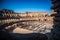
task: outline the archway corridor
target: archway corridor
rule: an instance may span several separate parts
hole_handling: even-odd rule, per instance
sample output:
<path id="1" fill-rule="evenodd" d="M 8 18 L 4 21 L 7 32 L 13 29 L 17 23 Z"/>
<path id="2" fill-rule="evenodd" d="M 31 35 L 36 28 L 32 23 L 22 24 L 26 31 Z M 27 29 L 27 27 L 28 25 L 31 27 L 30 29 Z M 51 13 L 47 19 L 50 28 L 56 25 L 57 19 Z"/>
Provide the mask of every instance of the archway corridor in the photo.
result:
<path id="1" fill-rule="evenodd" d="M 60 0 L 51 0 L 52 4 L 53 4 L 51 10 L 52 8 L 52 14 L 48 14 L 45 12 L 33 12 L 19 13 L 21 14 L 16 13 L 11 10 L 3 9 L 5 10 L 0 10 L 0 40 L 60 40 Z"/>

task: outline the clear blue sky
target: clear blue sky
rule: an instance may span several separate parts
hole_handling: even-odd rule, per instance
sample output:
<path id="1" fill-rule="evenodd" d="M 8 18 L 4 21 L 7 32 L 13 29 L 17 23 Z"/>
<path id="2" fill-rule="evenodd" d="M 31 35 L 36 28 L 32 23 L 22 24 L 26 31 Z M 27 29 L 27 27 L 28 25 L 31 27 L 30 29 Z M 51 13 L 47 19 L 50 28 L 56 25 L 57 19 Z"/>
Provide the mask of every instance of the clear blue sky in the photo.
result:
<path id="1" fill-rule="evenodd" d="M 4 9 L 2 8 L 14 10 L 16 12 L 46 12 L 50 13 L 51 11 L 51 9 L 50 9 L 52 5 L 51 2 L 51 0 L 0 0 L 0 9 Z"/>

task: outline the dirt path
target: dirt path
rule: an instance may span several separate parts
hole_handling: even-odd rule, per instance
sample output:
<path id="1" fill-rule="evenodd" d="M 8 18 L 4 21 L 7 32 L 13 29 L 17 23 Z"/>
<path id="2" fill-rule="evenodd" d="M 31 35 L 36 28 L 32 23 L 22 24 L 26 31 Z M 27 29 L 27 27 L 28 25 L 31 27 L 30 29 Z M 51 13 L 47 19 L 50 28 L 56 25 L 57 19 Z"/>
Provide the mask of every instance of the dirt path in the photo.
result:
<path id="1" fill-rule="evenodd" d="M 13 33 L 20 33 L 24 34 L 28 33 L 32 33 L 34 32 L 26 29 L 25 29 L 17 27 L 17 28 L 13 30 Z"/>

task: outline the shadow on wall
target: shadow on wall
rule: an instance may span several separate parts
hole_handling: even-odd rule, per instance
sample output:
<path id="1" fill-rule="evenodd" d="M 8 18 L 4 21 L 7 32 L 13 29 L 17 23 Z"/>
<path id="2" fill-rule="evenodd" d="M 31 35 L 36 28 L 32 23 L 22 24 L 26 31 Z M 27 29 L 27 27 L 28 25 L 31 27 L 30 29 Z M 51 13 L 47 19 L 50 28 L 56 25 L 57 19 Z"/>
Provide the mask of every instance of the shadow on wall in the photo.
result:
<path id="1" fill-rule="evenodd" d="M 47 40 L 47 39 L 46 35 L 38 33 L 34 33 L 24 34 L 12 33 L 10 33 L 2 31 L 0 33 L 0 40 Z"/>
<path id="2" fill-rule="evenodd" d="M 54 23 L 53 28 L 51 31 L 51 33 L 52 35 L 51 34 L 52 38 L 50 39 L 56 40 L 60 40 L 60 21 L 59 17 L 60 19 L 60 14 L 54 14 L 56 15 L 53 14 L 52 16 L 56 16 L 52 19 L 54 20 L 53 23 Z"/>

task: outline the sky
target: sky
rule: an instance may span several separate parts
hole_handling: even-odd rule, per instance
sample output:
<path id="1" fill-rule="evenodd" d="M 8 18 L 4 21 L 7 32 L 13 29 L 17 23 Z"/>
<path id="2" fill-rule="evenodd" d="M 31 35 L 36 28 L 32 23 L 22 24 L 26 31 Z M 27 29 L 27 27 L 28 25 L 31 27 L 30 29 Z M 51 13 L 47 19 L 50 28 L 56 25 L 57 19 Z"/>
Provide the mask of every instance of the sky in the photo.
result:
<path id="1" fill-rule="evenodd" d="M 9 9 L 14 11 L 18 13 L 21 12 L 21 13 L 26 12 L 46 12 L 51 13 L 51 9 L 50 9 L 52 5 L 51 2 L 51 0 L 0 0 L 0 9 L 4 9 L 2 8 L 7 9 Z"/>

